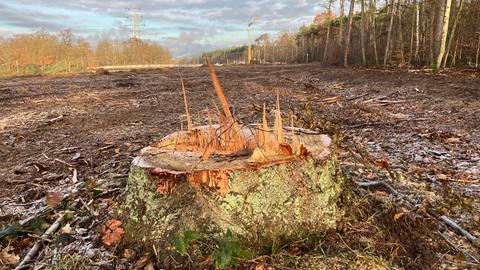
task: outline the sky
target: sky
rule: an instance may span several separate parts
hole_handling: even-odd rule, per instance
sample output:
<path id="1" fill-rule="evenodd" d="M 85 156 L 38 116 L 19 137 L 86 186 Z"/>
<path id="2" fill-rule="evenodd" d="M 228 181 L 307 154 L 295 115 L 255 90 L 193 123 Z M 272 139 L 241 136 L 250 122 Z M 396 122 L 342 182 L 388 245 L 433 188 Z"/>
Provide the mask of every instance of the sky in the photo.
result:
<path id="1" fill-rule="evenodd" d="M 175 57 L 195 55 L 201 52 L 219 48 L 224 48 L 246 44 L 248 40 L 247 25 L 251 18 L 257 18 L 256 22 L 252 27 L 252 39 L 264 33 L 275 35 L 282 31 L 290 31 L 298 29 L 301 25 L 311 23 L 315 14 L 325 10 L 325 0 L 263 0 L 251 1 L 229 0 L 91 0 L 0 0 L 0 37 L 7 38 L 17 34 L 22 34 L 45 30 L 53 33 L 70 28 L 75 35 L 86 39 L 95 45 L 97 41 L 103 38 L 126 39 L 132 35 L 132 24 L 131 15 L 133 1 L 138 9 L 141 17 L 140 32 L 140 38 L 157 42 L 169 49 Z"/>

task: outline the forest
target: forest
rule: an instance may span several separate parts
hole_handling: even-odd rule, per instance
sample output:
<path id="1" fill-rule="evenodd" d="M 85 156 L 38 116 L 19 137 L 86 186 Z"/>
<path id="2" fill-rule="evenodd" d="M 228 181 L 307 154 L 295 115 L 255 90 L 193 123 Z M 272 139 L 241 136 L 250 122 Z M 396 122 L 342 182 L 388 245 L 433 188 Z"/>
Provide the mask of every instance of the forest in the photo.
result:
<path id="1" fill-rule="evenodd" d="M 353 1 L 339 0 L 329 0 L 327 10 L 315 16 L 311 24 L 302 26 L 295 32 L 284 32 L 274 36 L 264 33 L 254 40 L 252 61 L 256 63 L 295 63 L 322 62 L 326 64 L 349 66 L 347 65 L 446 68 L 463 67 L 470 68 L 479 66 L 480 42 L 480 2 L 475 0 L 438 1 L 434 0 L 390 0 L 386 1 L 368 0 Z M 204 53 L 213 58 L 216 63 L 247 63 L 247 46 Z M 338 15 L 333 12 L 334 8 L 340 10 Z"/>
<path id="2" fill-rule="evenodd" d="M 29 34 L 17 35 L 11 38 L 0 40 L 0 75 L 20 75 L 24 74 L 37 75 L 41 75 L 85 72 L 100 66 L 116 65 L 149 64 L 165 64 L 173 60 L 169 50 L 155 43 L 132 38 L 123 42 L 114 40 L 101 39 L 95 47 L 87 41 L 81 38 L 76 38 L 71 30 L 64 30 L 57 34 L 51 34 L 47 32 L 40 32 Z"/>

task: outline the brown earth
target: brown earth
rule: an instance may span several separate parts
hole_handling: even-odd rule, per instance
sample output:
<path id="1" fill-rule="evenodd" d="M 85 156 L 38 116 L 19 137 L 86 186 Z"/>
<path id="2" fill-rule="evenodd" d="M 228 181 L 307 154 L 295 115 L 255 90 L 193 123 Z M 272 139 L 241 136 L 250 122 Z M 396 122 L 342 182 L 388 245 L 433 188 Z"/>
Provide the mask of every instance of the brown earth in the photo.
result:
<path id="1" fill-rule="evenodd" d="M 283 114 L 294 114 L 298 125 L 340 135 L 344 152 L 342 160 L 346 174 L 354 181 L 388 180 L 400 191 L 414 198 L 424 207 L 434 209 L 437 213 L 448 215 L 476 236 L 480 236 L 480 73 L 472 71 L 451 71 L 435 74 L 425 71 L 411 71 L 329 68 L 313 65 L 283 66 L 217 67 L 217 74 L 237 118 L 241 123 L 255 123 L 261 119 L 261 108 L 265 102 L 269 110 L 273 109 L 277 89 L 280 94 Z M 90 210 L 100 212 L 116 203 L 111 197 L 120 195 L 130 163 L 139 150 L 165 135 L 180 129 L 179 119 L 183 111 L 179 72 L 183 76 L 192 112 L 205 122 L 206 117 L 202 110 L 211 104 L 211 97 L 215 96 L 207 68 L 112 73 L 108 75 L 82 75 L 67 77 L 21 77 L 0 79 L 0 225 L 27 218 L 42 204 L 42 199 L 50 192 L 66 193 L 74 185 L 73 172 L 77 170 L 79 183 L 88 181 L 98 192 L 83 199 L 87 202 L 99 199 L 101 203 L 93 203 Z M 474 252 L 463 239 L 452 235 L 465 248 Z M 91 228 L 99 227 L 102 221 L 93 221 Z M 421 251 L 412 249 L 409 256 Z"/>

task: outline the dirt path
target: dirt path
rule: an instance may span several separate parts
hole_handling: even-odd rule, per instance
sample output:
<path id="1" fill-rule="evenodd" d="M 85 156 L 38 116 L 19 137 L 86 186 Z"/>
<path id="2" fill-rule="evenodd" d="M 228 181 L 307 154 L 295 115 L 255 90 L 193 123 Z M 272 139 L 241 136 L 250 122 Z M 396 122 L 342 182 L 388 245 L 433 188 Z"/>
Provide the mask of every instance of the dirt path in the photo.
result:
<path id="1" fill-rule="evenodd" d="M 478 212 L 480 201 L 480 81 L 478 73 L 448 73 L 435 75 L 422 72 L 367 70 L 325 68 L 315 65 L 285 66 L 217 67 L 217 73 L 237 117 L 241 122 L 250 123 L 259 121 L 264 101 L 269 110 L 273 110 L 276 91 L 280 93 L 283 113 L 294 113 L 299 124 L 342 134 L 345 148 L 356 146 L 356 152 L 371 165 L 389 171 L 397 187 L 421 200 L 427 200 L 443 213 L 459 220 L 460 224 L 478 236 L 480 232 L 480 220 Z M 0 187 L 0 225 L 29 216 L 28 203 L 38 201 L 51 192 L 72 184 L 74 171 L 78 172 L 78 182 L 90 181 L 96 183 L 102 192 L 101 183 L 108 182 L 110 186 L 102 188 L 120 187 L 131 161 L 141 148 L 179 128 L 179 118 L 183 111 L 178 70 L 162 70 L 68 77 L 54 77 L 6 78 L 0 79 Z M 213 88 L 206 68 L 179 70 L 183 74 L 192 112 L 199 112 L 210 105 Z M 352 160 L 345 158 L 345 169 L 350 176 L 358 180 L 378 180 L 378 176 L 367 173 L 365 166 L 354 165 Z"/>

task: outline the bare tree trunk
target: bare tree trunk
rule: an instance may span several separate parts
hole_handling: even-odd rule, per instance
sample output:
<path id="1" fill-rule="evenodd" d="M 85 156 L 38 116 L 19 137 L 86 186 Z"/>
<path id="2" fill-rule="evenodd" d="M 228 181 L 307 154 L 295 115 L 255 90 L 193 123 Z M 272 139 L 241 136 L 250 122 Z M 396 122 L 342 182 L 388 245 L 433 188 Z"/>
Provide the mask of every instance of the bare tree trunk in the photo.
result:
<path id="1" fill-rule="evenodd" d="M 459 37 L 457 37 L 456 43 L 455 47 L 452 61 L 450 67 L 454 67 L 456 65 L 456 61 L 457 53 L 459 42 Z"/>
<path id="2" fill-rule="evenodd" d="M 477 48 L 476 57 L 476 62 L 475 67 L 477 68 L 479 67 L 479 63 L 480 47 L 480 34 L 479 37 Z"/>
<path id="3" fill-rule="evenodd" d="M 458 23 L 459 18 L 463 8 L 463 0 L 460 0 L 459 5 L 455 18 L 452 30 L 451 31 L 447 46 L 444 59 L 443 58 L 443 63 L 442 68 L 445 68 L 448 60 L 449 55 L 451 48 L 452 43 L 456 32 L 456 30 Z"/>
<path id="4" fill-rule="evenodd" d="M 376 0 L 370 0 L 371 18 L 372 25 L 371 26 L 371 38 L 373 46 L 374 52 L 376 66 L 377 65 L 379 64 L 378 58 L 378 55 L 376 39 Z"/>
<path id="5" fill-rule="evenodd" d="M 435 1 L 431 1 L 433 2 L 432 5 L 430 12 L 430 27 L 429 32 L 430 30 L 429 55 L 429 63 L 430 65 L 434 65 L 434 61 L 435 51 L 434 46 L 435 48 L 435 19 L 436 5 L 437 5 Z"/>
<path id="6" fill-rule="evenodd" d="M 352 28 L 352 24 L 353 18 L 354 8 L 355 0 L 350 0 L 349 21 L 348 19 L 348 30 L 346 42 L 345 46 L 344 59 L 344 66 L 347 67 L 348 65 L 348 55 L 350 44 Z"/>
<path id="7" fill-rule="evenodd" d="M 416 0 L 414 0 L 413 3 L 412 21 L 411 26 L 410 46 L 410 51 L 408 63 L 410 66 L 412 63 L 412 59 L 414 55 L 414 41 L 415 33 L 416 27 L 415 29 L 416 19 Z"/>
<path id="8" fill-rule="evenodd" d="M 416 42 L 415 51 L 415 60 L 417 63 L 418 65 L 419 59 L 419 55 L 420 39 L 419 34 L 420 36 L 420 13 L 418 0 L 414 0 L 416 16 L 416 23 L 415 44 Z"/>
<path id="9" fill-rule="evenodd" d="M 322 61 L 325 63 L 327 58 L 328 52 L 328 48 L 330 36 L 330 32 L 331 26 L 330 18 L 331 17 L 329 17 L 327 23 L 328 24 L 327 31 L 326 39 L 325 48 Z M 332 1 L 329 1 L 328 8 L 328 12 L 329 16 L 331 15 L 331 7 Z"/>
<path id="10" fill-rule="evenodd" d="M 452 0 L 446 0 L 444 13 L 443 20 L 442 34 L 439 53 L 437 59 L 436 63 L 436 67 L 441 68 L 442 64 L 443 56 L 444 58 L 445 53 L 447 38 L 449 27 L 449 23 L 451 10 L 451 6 Z"/>
<path id="11" fill-rule="evenodd" d="M 343 44 L 343 30 L 344 12 L 344 1 L 346 0 L 340 0 L 340 20 L 339 39 L 339 43 L 340 45 Z"/>
<path id="12" fill-rule="evenodd" d="M 402 20 L 402 0 L 398 0 L 398 42 L 399 42 L 398 46 L 400 54 L 400 61 L 399 66 L 404 66 L 404 46 L 403 39 Z"/>
<path id="13" fill-rule="evenodd" d="M 365 0 L 361 0 L 361 43 L 362 57 L 363 65 L 366 66 L 366 62 L 365 47 L 365 6 Z"/>
<path id="14" fill-rule="evenodd" d="M 443 37 L 444 31 L 443 33 L 444 28 L 445 10 L 445 0 L 438 0 L 437 3 L 437 14 L 435 23 L 434 42 L 434 55 L 433 53 L 434 59 L 434 63 L 433 63 L 435 68 L 439 68 L 439 60 L 441 57 L 441 49 Z M 450 1 L 452 0 L 448 0 L 446 1 Z"/>
<path id="15" fill-rule="evenodd" d="M 390 50 L 390 47 L 391 35 L 393 27 L 395 12 L 395 0 L 391 0 L 391 15 L 387 38 L 386 45 L 385 53 L 384 58 L 384 66 L 387 66 Z"/>

